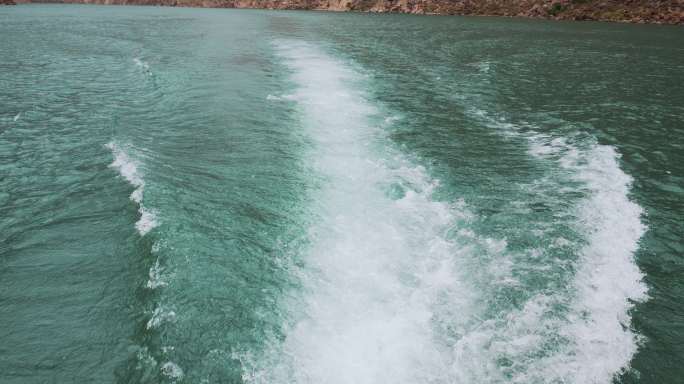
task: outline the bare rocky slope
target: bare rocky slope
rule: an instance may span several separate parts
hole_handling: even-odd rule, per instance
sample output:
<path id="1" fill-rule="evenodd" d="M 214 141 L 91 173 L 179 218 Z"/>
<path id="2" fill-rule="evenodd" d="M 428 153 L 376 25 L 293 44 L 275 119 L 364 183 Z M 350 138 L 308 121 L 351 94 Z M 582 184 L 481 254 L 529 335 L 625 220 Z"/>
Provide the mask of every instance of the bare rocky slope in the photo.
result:
<path id="1" fill-rule="evenodd" d="M 300 9 L 317 10 L 375 12 L 389 12 L 423 14 L 472 15 L 510 16 L 571 20 L 594 20 L 648 23 L 684 24 L 684 0 L 515 0 L 53 0 L 47 0 L 47 2 L 145 5 L 232 8 Z"/>

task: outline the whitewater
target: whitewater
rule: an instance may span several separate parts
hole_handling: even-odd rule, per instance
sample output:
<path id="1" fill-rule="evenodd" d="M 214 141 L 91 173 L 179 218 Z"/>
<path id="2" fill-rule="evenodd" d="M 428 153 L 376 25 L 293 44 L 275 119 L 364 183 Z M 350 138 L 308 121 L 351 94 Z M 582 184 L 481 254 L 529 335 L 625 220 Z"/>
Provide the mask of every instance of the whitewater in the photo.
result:
<path id="1" fill-rule="evenodd" d="M 234 353 L 243 365 L 243 380 L 254 383 L 548 383 L 610 383 L 614 375 L 626 370 L 640 340 L 629 330 L 631 303 L 646 298 L 642 277 L 632 258 L 644 229 L 641 208 L 628 198 L 631 178 L 620 169 L 615 149 L 593 143 L 578 147 L 564 140 L 528 134 L 530 156 L 552 164 L 560 178 L 577 182 L 588 194 L 567 213 L 575 219 L 571 224 L 584 239 L 577 244 L 569 286 L 558 292 L 538 292 L 520 307 L 499 309 L 490 304 L 497 290 L 514 288 L 518 283 L 510 268 L 514 252 L 508 250 L 506 239 L 481 236 L 471 228 L 474 216 L 465 201 L 442 202 L 432 197 L 439 184 L 421 164 L 391 145 L 387 128 L 396 119 L 373 102 L 365 91 L 367 78 L 355 64 L 337 58 L 315 45 L 297 41 L 278 41 L 275 48 L 290 72 L 295 91 L 283 97 L 268 96 L 270 102 L 295 102 L 303 129 L 313 142 L 307 157 L 318 187 L 311 197 L 312 226 L 308 229 L 309 245 L 303 252 L 304 267 L 291 267 L 291 274 L 301 281 L 302 289 L 285 297 L 284 339 L 272 339 L 263 351 Z M 555 247 L 568 247 L 572 241 L 557 237 Z"/>
<path id="2" fill-rule="evenodd" d="M 682 30 L 662 26 L 558 22 L 504 18 L 440 17 L 413 15 L 48 4 L 24 4 L 0 9 L 0 32 L 13 38 L 0 42 L 0 325 L 0 382 L 186 384 L 190 383 L 317 384 L 670 384 L 684 378 L 682 255 L 684 197 Z"/>
<path id="3" fill-rule="evenodd" d="M 110 166 L 118 171 L 117 172 L 135 188 L 129 199 L 139 206 L 140 219 L 134 225 L 142 237 L 159 224 L 158 222 L 155 211 L 147 208 L 143 205 L 143 199 L 145 184 L 139 160 L 132 156 L 129 152 L 135 152 L 131 145 L 120 145 L 116 141 L 111 141 L 105 145 L 113 154 L 114 159 Z"/>

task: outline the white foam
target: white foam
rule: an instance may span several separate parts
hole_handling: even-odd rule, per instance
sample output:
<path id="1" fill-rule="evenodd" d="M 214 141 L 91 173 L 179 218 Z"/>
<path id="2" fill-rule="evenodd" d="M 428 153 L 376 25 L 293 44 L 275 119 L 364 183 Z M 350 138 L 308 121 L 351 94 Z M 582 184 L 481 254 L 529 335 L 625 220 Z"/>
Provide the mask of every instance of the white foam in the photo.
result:
<path id="1" fill-rule="evenodd" d="M 491 360 L 504 357 L 523 363 L 507 371 L 508 379 L 501 375 L 497 382 L 529 383 L 562 382 L 578 384 L 611 383 L 615 375 L 626 369 L 638 346 L 638 336 L 631 331 L 629 313 L 633 302 L 646 299 L 646 288 L 641 281 L 642 275 L 634 261 L 634 254 L 645 228 L 640 219 L 643 210 L 628 198 L 631 178 L 620 169 L 617 154 L 613 147 L 595 144 L 582 148 L 555 139 L 548 142 L 549 150 L 532 150 L 533 155 L 545 154 L 557 158 L 558 164 L 569 173 L 571 178 L 585 186 L 587 195 L 574 210 L 576 230 L 585 236 L 586 245 L 578 249 L 578 258 L 574 264 L 576 269 L 570 291 L 535 295 L 521 310 L 512 312 L 502 321 L 495 321 L 483 325 L 479 334 L 482 338 L 470 344 L 465 343 L 470 352 L 477 351 Z M 571 244 L 566 238 L 556 238 L 553 245 L 563 247 Z M 561 316 L 554 314 L 554 308 L 567 307 L 567 312 Z M 539 136 L 531 138 L 533 148 L 541 145 Z M 557 340 L 552 347 L 544 346 L 544 340 Z M 485 373 L 491 378 L 500 373 L 498 369 Z M 542 356 L 533 359 L 529 356 Z"/>
<path id="2" fill-rule="evenodd" d="M 542 158 L 569 151 L 571 148 L 563 138 L 552 138 L 546 135 L 536 134 L 531 134 L 529 137 L 529 146 L 528 153 L 537 158 Z"/>
<path id="3" fill-rule="evenodd" d="M 164 322 L 171 322 L 175 321 L 176 317 L 176 313 L 172 310 L 168 310 L 162 307 L 156 307 L 151 317 L 146 324 L 146 328 L 149 329 L 155 328 Z"/>
<path id="4" fill-rule="evenodd" d="M 401 119 L 401 117 L 397 115 L 393 115 L 395 116 L 389 116 L 384 119 L 384 122 L 389 125 Z"/>
<path id="5" fill-rule="evenodd" d="M 149 278 L 146 284 L 146 288 L 154 289 L 165 286 L 168 284 L 163 278 L 163 274 L 164 270 L 160 264 L 159 259 L 157 259 L 154 264 L 150 269 L 148 273 Z"/>
<path id="6" fill-rule="evenodd" d="M 138 161 L 129 155 L 125 149 L 120 145 L 114 142 L 110 142 L 105 146 L 113 152 L 114 160 L 110 166 L 118 171 L 118 173 L 132 185 L 136 189 L 130 194 L 130 199 L 136 203 L 139 207 L 140 217 L 135 226 L 142 237 L 152 229 L 158 225 L 157 215 L 154 211 L 144 207 L 143 202 L 143 197 L 145 184 L 141 170 Z"/>
<path id="7" fill-rule="evenodd" d="M 140 219 L 136 222 L 135 226 L 142 237 L 158 225 L 157 217 L 154 211 L 149 210 L 141 206 L 139 210 L 140 215 Z"/>
<path id="8" fill-rule="evenodd" d="M 184 376 L 184 372 L 183 371 L 178 365 L 173 362 L 166 362 L 161 366 L 161 370 L 162 374 L 170 378 L 175 379 L 180 379 Z"/>
<path id="9" fill-rule="evenodd" d="M 162 353 L 167 354 L 171 352 L 175 351 L 175 347 L 173 346 L 164 346 L 161 348 L 162 352 Z"/>
<path id="10" fill-rule="evenodd" d="M 489 113 L 474 108 L 472 116 L 484 120 L 487 125 L 504 130 L 504 134 L 527 138 L 529 145 L 529 154 L 536 158 L 554 163 L 562 170 L 558 190 L 568 190 L 563 185 L 572 180 L 583 188 L 586 195 L 568 215 L 576 218 L 575 230 L 584 237 L 587 245 L 577 248 L 576 270 L 570 291 L 533 296 L 521 310 L 509 313 L 504 322 L 496 320 L 482 324 L 479 331 L 468 340 L 462 339 L 459 344 L 463 351 L 479 354 L 492 362 L 503 357 L 518 362 L 503 376 L 498 368 L 487 369 L 469 379 L 482 377 L 499 377 L 496 381 L 520 383 L 541 382 L 565 382 L 578 384 L 611 383 L 615 375 L 627 369 L 639 343 L 639 337 L 631 331 L 629 314 L 634 302 L 646 299 L 646 288 L 641 280 L 643 276 L 633 258 L 645 228 L 641 220 L 642 208 L 628 197 L 632 180 L 619 166 L 619 155 L 613 147 L 599 144 L 578 135 L 562 138 L 536 133 L 526 124 L 524 132 L 515 125 L 492 117 Z M 572 249 L 574 244 L 563 237 L 557 237 L 551 243 L 551 247 Z M 554 308 L 567 307 L 567 313 L 563 316 L 552 315 Z M 543 340 L 557 339 L 553 348 L 543 347 Z M 465 370 L 474 371 L 469 364 Z M 529 356 L 543 356 L 533 360 Z"/>
<path id="11" fill-rule="evenodd" d="M 584 200 L 578 210 L 580 222 L 588 244 L 582 251 L 574 284 L 577 291 L 577 297 L 573 305 L 574 321 L 563 331 L 574 343 L 573 359 L 565 364 L 566 369 L 570 370 L 576 383 L 610 382 L 614 374 L 626 366 L 636 351 L 638 339 L 629 329 L 630 321 L 629 312 L 634 302 L 646 299 L 646 287 L 641 281 L 643 277 L 634 260 L 639 240 L 645 230 L 640 218 L 643 212 L 641 207 L 628 198 L 632 179 L 620 169 L 618 161 L 619 156 L 613 147 L 604 145 L 593 145 L 582 157 L 571 151 L 563 163 L 565 167 L 576 172 L 576 178 L 585 183 L 589 191 L 589 197 Z"/>
<path id="12" fill-rule="evenodd" d="M 14 116 L 13 121 L 13 122 L 17 122 L 20 118 L 22 113 L 20 112 L 18 113 L 16 113 L 18 114 Z"/>
<path id="13" fill-rule="evenodd" d="M 279 45 L 279 53 L 294 72 L 292 79 L 298 87 L 295 97 L 301 110 L 304 128 L 316 145 L 310 157 L 314 171 L 327 181 L 313 197 L 317 223 L 308 229 L 311 245 L 305 254 L 306 267 L 298 273 L 305 288 L 302 296 L 290 305 L 292 325 L 287 327 L 285 341 L 274 341 L 273 348 L 257 358 L 249 354 L 237 354 L 243 363 L 245 381 L 258 383 L 407 383 L 430 382 L 448 372 L 443 347 L 435 332 L 441 295 L 459 291 L 459 298 L 448 304 L 465 309 L 471 297 L 458 276 L 455 244 L 445 239 L 446 230 L 459 215 L 454 206 L 430 200 L 437 183 L 428 177 L 424 169 L 413 164 L 387 147 L 381 128 L 382 117 L 355 85 L 362 77 L 347 66 L 308 45 L 288 42 Z M 404 192 L 396 197 L 387 196 L 386 186 L 394 186 Z M 372 148 L 378 140 L 381 144 L 377 151 Z"/>
<path id="14" fill-rule="evenodd" d="M 137 361 L 138 363 L 136 369 L 141 370 L 156 369 L 157 365 L 158 364 L 156 360 L 151 354 L 147 347 L 137 347 Z"/>
<path id="15" fill-rule="evenodd" d="M 133 60 L 136 65 L 144 71 L 147 72 L 149 72 L 150 68 L 149 64 L 145 61 L 139 58 L 134 58 Z"/>
<path id="16" fill-rule="evenodd" d="M 511 135 L 528 135 L 531 156 L 553 164 L 577 184 L 586 188 L 587 195 L 567 216 L 579 218 L 575 224 L 586 241 L 586 247 L 557 236 L 548 245 L 577 251 L 576 275 L 569 274 L 571 289 L 533 294 L 518 306 L 494 307 L 483 299 L 498 297 L 495 291 L 520 289 L 522 285 L 513 272 L 516 263 L 505 239 L 484 238 L 467 226 L 472 217 L 462 201 L 450 205 L 431 198 L 439 183 L 424 170 L 390 147 L 381 126 L 389 124 L 363 93 L 363 79 L 351 65 L 335 59 L 313 46 L 295 42 L 279 42 L 277 51 L 292 71 L 292 79 L 298 90 L 291 96 L 300 109 L 302 124 L 315 145 L 308 157 L 314 174 L 320 178 L 320 189 L 311 195 L 314 224 L 309 229 L 310 245 L 303 256 L 305 267 L 292 272 L 300 278 L 303 289 L 288 296 L 284 339 L 274 339 L 264 351 L 243 351 L 232 355 L 243 364 L 243 380 L 252 383 L 361 383 L 570 383 L 577 384 L 610 383 L 614 375 L 628 365 L 637 347 L 637 338 L 629 329 L 630 300 L 645 299 L 645 287 L 632 257 L 644 228 L 640 221 L 641 209 L 627 197 L 631 180 L 620 168 L 614 148 L 595 144 L 580 148 L 563 139 L 517 131 L 515 125 L 476 108 L 472 115 Z M 543 248 L 526 249 L 527 259 L 544 260 Z M 552 265 L 533 265 L 535 273 L 550 273 Z"/>
<path id="17" fill-rule="evenodd" d="M 111 150 L 114 156 L 114 160 L 111 166 L 117 170 L 121 176 L 122 176 L 132 185 L 137 188 L 136 189 L 131 196 L 131 199 L 137 203 L 140 203 L 142 199 L 142 192 L 137 192 L 142 190 L 144 187 L 144 181 L 141 173 L 139 170 L 138 162 L 130 157 L 119 145 L 113 142 L 107 143 L 106 147 Z"/>
<path id="18" fill-rule="evenodd" d="M 477 63 L 476 66 L 480 71 L 484 73 L 488 73 L 490 71 L 491 67 L 491 63 L 487 61 L 484 61 Z"/>

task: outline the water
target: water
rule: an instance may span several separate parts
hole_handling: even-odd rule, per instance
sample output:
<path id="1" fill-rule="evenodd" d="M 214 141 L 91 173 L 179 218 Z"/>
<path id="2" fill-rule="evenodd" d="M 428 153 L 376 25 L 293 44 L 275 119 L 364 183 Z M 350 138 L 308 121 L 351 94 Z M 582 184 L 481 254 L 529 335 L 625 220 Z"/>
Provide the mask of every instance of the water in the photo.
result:
<path id="1" fill-rule="evenodd" d="M 681 283 L 684 224 L 684 130 L 684 32 L 676 27 L 535 21 L 531 20 L 301 12 L 52 5 L 25 5 L 0 10 L 0 383 L 678 383 L 684 375 L 684 287 Z"/>

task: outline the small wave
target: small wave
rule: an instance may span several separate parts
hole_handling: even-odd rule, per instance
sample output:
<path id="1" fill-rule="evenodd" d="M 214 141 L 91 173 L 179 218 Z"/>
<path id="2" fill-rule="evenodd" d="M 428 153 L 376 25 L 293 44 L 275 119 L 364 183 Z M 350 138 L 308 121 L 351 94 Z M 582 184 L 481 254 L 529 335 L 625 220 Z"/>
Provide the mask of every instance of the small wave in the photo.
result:
<path id="1" fill-rule="evenodd" d="M 161 349 L 162 353 L 167 354 L 171 352 L 175 351 L 176 348 L 173 346 L 162 346 Z"/>
<path id="2" fill-rule="evenodd" d="M 157 256 L 154 264 L 150 268 L 148 272 L 148 280 L 145 286 L 150 289 L 156 289 L 162 287 L 168 286 L 168 280 L 174 275 L 171 273 L 167 273 L 166 269 L 162 265 L 159 253 L 162 248 L 162 244 L 159 240 L 154 242 L 151 249 L 152 254 Z"/>
<path id="3" fill-rule="evenodd" d="M 149 210 L 141 206 L 139 211 L 141 215 L 139 220 L 136 222 L 135 226 L 139 233 L 143 236 L 158 225 L 157 217 L 155 212 Z"/>
<path id="4" fill-rule="evenodd" d="M 473 67 L 477 69 L 481 73 L 485 74 L 489 73 L 489 72 L 491 68 L 491 62 L 487 61 L 479 61 L 481 62 L 477 62 L 469 64 L 468 65 Z"/>
<path id="5" fill-rule="evenodd" d="M 148 371 L 156 370 L 158 362 L 152 355 L 147 347 L 135 346 L 137 364 L 136 369 L 143 371 L 150 372 Z"/>
<path id="6" fill-rule="evenodd" d="M 20 112 L 16 114 L 13 119 L 13 122 L 17 122 L 20 118 L 22 114 L 21 112 Z"/>
<path id="7" fill-rule="evenodd" d="M 137 66 L 143 70 L 143 71 L 148 72 L 150 71 L 150 67 L 148 63 L 145 61 L 139 58 L 134 58 L 133 60 L 136 65 Z"/>
<path id="8" fill-rule="evenodd" d="M 571 151 L 573 148 L 569 146 L 565 138 L 552 138 L 548 136 L 539 134 L 533 134 L 529 136 L 529 144 L 528 153 L 534 157 L 540 158 L 544 158 L 555 155 L 558 155 L 564 152 Z"/>
<path id="9" fill-rule="evenodd" d="M 184 376 L 184 372 L 183 371 L 178 365 L 170 361 L 165 363 L 161 366 L 161 370 L 162 374 L 172 379 L 180 379 Z"/>
<path id="10" fill-rule="evenodd" d="M 175 321 L 176 317 L 176 313 L 172 310 L 168 310 L 162 307 L 157 307 L 154 311 L 151 317 L 147 323 L 146 326 L 147 329 L 152 329 L 157 327 L 164 322 L 171 322 Z"/>
<path id="11" fill-rule="evenodd" d="M 135 226 L 142 237 L 158 225 L 158 221 L 155 211 L 146 208 L 143 204 L 143 197 L 145 184 L 141 170 L 138 161 L 130 156 L 120 145 L 114 142 L 111 142 L 105 145 L 112 153 L 114 157 L 114 161 L 110 166 L 118 171 L 118 173 L 132 185 L 135 189 L 130 196 L 131 200 L 138 204 L 139 208 L 140 217 Z"/>
<path id="12" fill-rule="evenodd" d="M 397 121 L 401 119 L 402 118 L 398 115 L 395 115 L 386 117 L 385 116 L 384 123 L 390 125 Z"/>
<path id="13" fill-rule="evenodd" d="M 296 100 L 296 95 L 289 94 L 279 95 L 281 96 L 276 95 L 268 94 L 266 98 L 267 100 L 272 101 L 291 101 Z"/>
<path id="14" fill-rule="evenodd" d="M 140 204 L 142 197 L 142 190 L 144 187 L 144 182 L 141 174 L 138 168 L 138 163 L 133 159 L 117 144 L 113 142 L 107 143 L 106 147 L 111 150 L 114 156 L 114 160 L 111 166 L 118 170 L 119 174 L 125 178 L 128 182 L 137 189 L 131 195 L 131 199 Z"/>
<path id="15" fill-rule="evenodd" d="M 148 273 L 149 278 L 145 286 L 150 289 L 154 289 L 165 286 L 168 284 L 163 278 L 163 274 L 164 270 L 161 266 L 159 260 L 156 260 L 154 265 L 150 269 Z"/>

